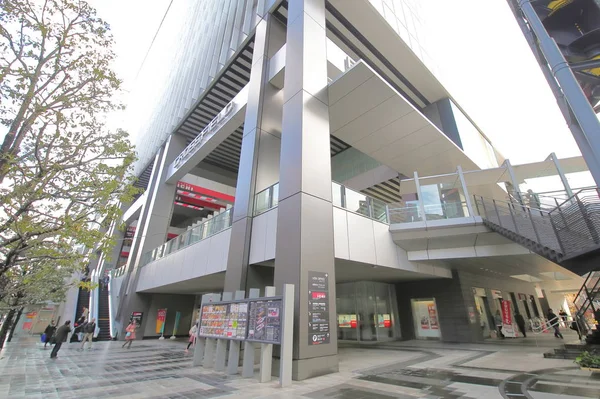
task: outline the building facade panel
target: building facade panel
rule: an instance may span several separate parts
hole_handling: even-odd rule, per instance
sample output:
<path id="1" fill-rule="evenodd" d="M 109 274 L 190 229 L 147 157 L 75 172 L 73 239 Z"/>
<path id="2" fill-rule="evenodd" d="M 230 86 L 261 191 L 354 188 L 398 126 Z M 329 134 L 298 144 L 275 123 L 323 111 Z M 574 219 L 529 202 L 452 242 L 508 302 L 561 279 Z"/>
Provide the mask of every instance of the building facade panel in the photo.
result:
<path id="1" fill-rule="evenodd" d="M 418 0 L 353 0 L 225 1 L 209 0 L 177 5 L 171 23 L 180 15 L 179 27 L 170 31 L 178 40 L 166 54 L 154 49 L 149 58 L 170 54 L 172 67 L 154 76 L 156 83 L 141 112 L 138 173 L 146 168 L 149 158 L 155 159 L 146 193 L 126 220 L 136 229 L 124 277 L 117 275 L 114 282 L 124 281 L 116 299 L 122 303 L 114 318 L 116 326 L 126 325 L 132 311 L 142 311 L 146 316 L 141 335 L 154 336 L 155 311 L 162 307 L 185 312 L 186 321 L 197 319 L 197 294 L 229 292 L 289 284 L 295 285 L 293 377 L 300 380 L 337 370 L 338 341 L 371 342 L 423 338 L 452 342 L 479 342 L 491 337 L 490 315 L 497 309 L 498 293 L 514 302 L 515 310 L 534 320 L 535 284 L 517 279 L 517 274 L 551 272 L 558 268 L 511 241 L 493 239 L 469 200 L 472 194 L 488 193 L 498 201 L 507 194 L 496 182 L 472 186 L 469 194 L 463 172 L 498 166 L 497 155 L 488 139 L 452 100 L 426 63 L 425 37 L 421 36 Z M 312 345 L 308 311 L 309 276 L 320 272 L 328 275 L 330 335 L 322 345 Z M 218 143 L 205 147 L 201 157 L 189 156 L 178 173 L 164 179 L 165 167 L 188 153 L 183 148 L 208 125 L 207 135 L 222 133 Z M 241 99 L 234 127 L 225 116 L 233 98 Z M 523 260 L 530 260 L 530 270 L 513 266 Z M 467 224 L 474 234 L 458 231 Z M 167 330 L 173 326 L 168 315 Z"/>

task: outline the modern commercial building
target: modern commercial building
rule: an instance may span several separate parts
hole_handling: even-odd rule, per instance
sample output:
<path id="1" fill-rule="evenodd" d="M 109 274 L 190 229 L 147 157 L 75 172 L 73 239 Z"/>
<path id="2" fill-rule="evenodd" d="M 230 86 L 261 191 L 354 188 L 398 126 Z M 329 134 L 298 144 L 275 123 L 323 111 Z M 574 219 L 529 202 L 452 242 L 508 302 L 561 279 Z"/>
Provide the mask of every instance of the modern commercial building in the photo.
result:
<path id="1" fill-rule="evenodd" d="M 178 29 L 169 49 L 151 53 L 147 63 L 161 62 L 169 67 L 160 73 L 142 74 L 143 90 L 132 107 L 139 114 L 137 177 L 144 194 L 123 209 L 127 231 L 113 230 L 118 242 L 109 262 L 102 254 L 92 268 L 92 279 L 99 279 L 110 271 L 110 295 L 91 294 L 91 315 L 108 306 L 111 335 L 121 338 L 133 312 L 141 317 L 140 339 L 160 336 L 155 327 L 158 309 L 167 309 L 165 335 L 172 335 L 176 317 L 183 336 L 198 317 L 200 294 L 295 284 L 294 379 L 301 379 L 338 370 L 337 348 L 340 341 L 367 342 L 415 339 L 436 339 L 451 342 L 479 342 L 490 337 L 502 299 L 511 301 L 514 312 L 536 321 L 549 307 L 565 307 L 565 293 L 577 293 L 583 279 L 556 263 L 562 241 L 544 242 L 547 197 L 525 198 L 521 184 L 530 178 L 582 171 L 587 168 L 581 157 L 559 160 L 554 156 L 528 165 L 511 165 L 459 106 L 426 65 L 431 64 L 420 40 L 419 0 L 208 0 L 189 2 L 180 14 L 172 10 Z M 330 337 L 318 346 L 311 343 L 308 308 L 308 276 L 312 271 L 328 274 Z"/>

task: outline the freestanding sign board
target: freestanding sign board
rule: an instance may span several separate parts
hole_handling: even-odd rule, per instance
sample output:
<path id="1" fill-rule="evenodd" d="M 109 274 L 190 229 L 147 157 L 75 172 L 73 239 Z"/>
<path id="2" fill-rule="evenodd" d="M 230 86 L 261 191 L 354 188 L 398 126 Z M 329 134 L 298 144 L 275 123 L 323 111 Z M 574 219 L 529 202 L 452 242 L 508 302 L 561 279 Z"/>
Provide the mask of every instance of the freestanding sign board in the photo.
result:
<path id="1" fill-rule="evenodd" d="M 273 344 L 281 344 L 281 327 L 282 299 L 275 299 L 277 300 L 255 301 L 250 303 L 248 330 L 247 339 L 250 341 Z"/>
<path id="2" fill-rule="evenodd" d="M 136 322 L 137 324 L 137 325 L 141 326 L 143 316 L 143 312 L 133 312 L 131 313 L 130 322 Z"/>
<path id="3" fill-rule="evenodd" d="M 281 345 L 280 358 L 279 383 L 282 387 L 291 385 L 292 381 L 294 304 L 294 286 L 286 283 L 283 288 L 283 295 L 277 297 L 275 287 L 265 287 L 265 297 L 259 298 L 260 289 L 251 289 L 248 298 L 244 299 L 245 291 L 235 291 L 235 300 L 229 291 L 222 294 L 207 294 L 202 297 L 200 319 L 197 344 L 195 348 L 193 364 L 215 369 L 217 371 L 227 370 L 227 374 L 237 374 L 238 370 L 240 349 L 240 341 L 243 341 L 245 354 L 242 367 L 242 376 L 251 378 L 254 374 L 254 349 L 260 346 L 260 369 L 258 381 L 263 382 L 271 381 L 272 369 L 272 355 L 273 345 Z M 323 288 L 321 280 L 318 287 Z M 230 355 L 226 355 L 228 346 Z"/>
<path id="4" fill-rule="evenodd" d="M 308 345 L 314 345 L 326 344 L 330 343 L 329 297 L 328 288 L 329 282 L 327 273 L 310 271 L 309 270 L 308 275 L 309 282 L 308 287 L 308 310 L 309 314 L 308 321 Z"/>
<path id="5" fill-rule="evenodd" d="M 213 303 L 205 303 L 202 307 L 199 333 L 199 337 L 235 340 L 246 340 L 256 342 L 272 344 L 281 344 L 281 314 L 282 298 L 262 298 Z"/>

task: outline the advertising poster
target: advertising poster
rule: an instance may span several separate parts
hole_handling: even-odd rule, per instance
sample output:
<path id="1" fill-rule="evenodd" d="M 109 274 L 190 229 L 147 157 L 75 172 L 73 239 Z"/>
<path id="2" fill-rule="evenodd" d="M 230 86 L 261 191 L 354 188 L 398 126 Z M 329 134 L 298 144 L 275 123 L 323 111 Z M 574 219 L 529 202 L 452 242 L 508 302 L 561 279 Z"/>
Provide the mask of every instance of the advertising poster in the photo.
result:
<path id="1" fill-rule="evenodd" d="M 427 306 L 428 309 L 429 321 L 431 329 L 435 330 L 439 329 L 439 327 L 437 315 L 437 311 L 434 303 L 429 303 Z"/>
<path id="2" fill-rule="evenodd" d="M 175 337 L 179 328 L 180 320 L 181 316 L 181 312 L 177 311 L 176 313 L 175 322 L 172 335 Z"/>
<path id="3" fill-rule="evenodd" d="M 436 306 L 434 300 L 425 299 L 421 300 L 412 300 L 413 315 L 417 337 L 422 338 L 437 338 L 441 337 L 439 319 Z"/>
<path id="4" fill-rule="evenodd" d="M 229 310 L 227 318 L 227 324 L 226 337 L 232 339 L 245 339 L 247 323 L 248 319 L 248 303 L 234 303 L 229 305 Z"/>
<path id="5" fill-rule="evenodd" d="M 137 322 L 135 323 L 139 326 L 141 326 L 143 314 L 143 312 L 133 312 L 131 313 L 130 322 Z"/>
<path id="6" fill-rule="evenodd" d="M 163 334 L 164 332 L 164 327 L 166 319 L 167 309 L 159 309 L 158 311 L 156 323 L 156 333 Z"/>
<path id="7" fill-rule="evenodd" d="M 357 326 L 357 319 L 356 314 L 339 314 L 338 317 L 338 324 L 339 328 L 350 328 L 355 329 Z"/>
<path id="8" fill-rule="evenodd" d="M 391 326 L 391 315 L 389 314 L 378 314 L 377 317 L 377 324 L 379 328 L 390 328 Z"/>
<path id="9" fill-rule="evenodd" d="M 502 334 L 506 337 L 511 337 L 513 338 L 517 336 L 516 331 L 513 325 L 513 321 L 511 307 L 511 302 L 508 300 L 502 300 Z"/>
<path id="10" fill-rule="evenodd" d="M 207 304 L 202 307 L 201 319 L 199 336 L 209 338 L 226 338 L 226 331 L 228 324 L 228 304 Z"/>
<path id="11" fill-rule="evenodd" d="M 279 344 L 281 339 L 281 312 L 282 300 L 269 300 L 267 301 L 261 301 L 251 302 L 249 307 L 248 330 L 247 339 L 251 341 L 255 341 L 267 343 Z"/>
<path id="12" fill-rule="evenodd" d="M 308 345 L 318 345 L 330 343 L 329 297 L 328 288 L 329 284 L 328 273 L 308 271 Z"/>

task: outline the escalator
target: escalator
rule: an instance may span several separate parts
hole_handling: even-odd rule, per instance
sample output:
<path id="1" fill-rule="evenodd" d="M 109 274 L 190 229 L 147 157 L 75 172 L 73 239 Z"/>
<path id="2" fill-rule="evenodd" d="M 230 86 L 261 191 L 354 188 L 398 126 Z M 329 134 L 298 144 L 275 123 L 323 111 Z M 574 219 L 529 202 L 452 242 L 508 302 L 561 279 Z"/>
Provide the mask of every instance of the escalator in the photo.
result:
<path id="1" fill-rule="evenodd" d="M 89 308 L 90 296 L 90 291 L 86 289 L 83 288 L 79 288 L 78 298 L 76 308 L 75 314 L 71 324 L 74 325 L 75 322 L 80 318 L 83 313 L 83 308 Z"/>
<path id="2" fill-rule="evenodd" d="M 97 339 L 99 341 L 107 341 L 112 339 L 110 329 L 110 321 L 109 298 L 109 292 L 108 288 L 101 285 L 98 289 L 98 326 L 100 330 Z"/>

